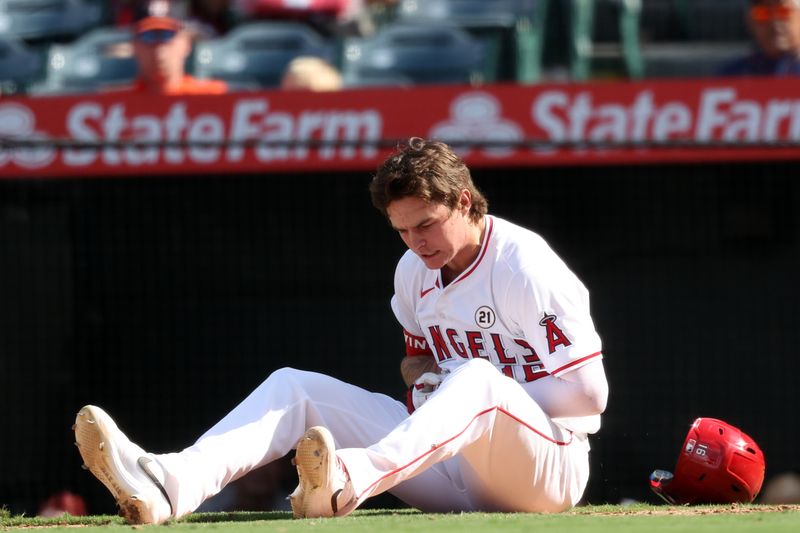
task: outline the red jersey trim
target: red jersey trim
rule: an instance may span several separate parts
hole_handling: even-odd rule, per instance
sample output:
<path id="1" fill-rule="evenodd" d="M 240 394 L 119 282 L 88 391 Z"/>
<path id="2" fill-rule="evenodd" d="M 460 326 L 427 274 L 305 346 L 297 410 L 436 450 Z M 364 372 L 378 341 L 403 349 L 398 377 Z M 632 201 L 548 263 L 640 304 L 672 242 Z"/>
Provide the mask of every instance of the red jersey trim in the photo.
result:
<path id="1" fill-rule="evenodd" d="M 573 367 L 593 358 L 597 357 L 602 355 L 602 352 L 597 352 L 579 359 L 573 361 L 557 369 L 550 374 L 555 375 L 563 372 Z"/>
<path id="2" fill-rule="evenodd" d="M 433 286 L 427 289 L 421 289 L 420 294 L 420 299 L 424 298 L 427 294 L 437 288 L 440 288 L 440 282 L 438 276 Z"/>
<path id="3" fill-rule="evenodd" d="M 549 437 L 501 407 L 491 407 L 475 415 L 469 422 L 465 428 L 453 436 L 439 444 L 434 445 L 428 450 L 408 463 L 386 474 L 371 484 L 363 491 L 358 495 L 357 499 L 361 500 L 361 497 L 382 481 L 392 476 L 418 462 L 437 450 L 465 433 L 476 420 L 482 416 L 496 411 L 509 417 L 542 438 L 558 446 L 565 446 L 571 444 L 573 437 L 573 433 L 569 431 L 569 441 L 559 441 Z"/>
<path id="4" fill-rule="evenodd" d="M 476 270 L 476 269 L 482 261 L 486 254 L 493 229 L 493 218 L 487 215 L 486 218 L 487 222 L 486 233 L 486 237 L 484 240 L 483 246 L 477 259 L 469 270 L 464 273 L 451 283 L 451 286 L 463 280 Z"/>

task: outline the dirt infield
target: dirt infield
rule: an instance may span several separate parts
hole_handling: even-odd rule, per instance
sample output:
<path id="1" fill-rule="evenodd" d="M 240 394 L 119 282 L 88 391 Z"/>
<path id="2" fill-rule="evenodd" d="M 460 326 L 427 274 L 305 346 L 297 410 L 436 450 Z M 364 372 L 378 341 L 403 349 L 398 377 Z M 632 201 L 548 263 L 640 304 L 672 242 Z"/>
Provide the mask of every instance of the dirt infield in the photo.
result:
<path id="1" fill-rule="evenodd" d="M 644 506 L 637 505 L 627 506 L 608 506 L 607 510 L 604 506 L 591 506 L 576 508 L 568 514 L 609 515 L 682 515 L 680 516 L 719 514 L 742 514 L 784 512 L 800 512 L 800 505 L 794 504 L 767 505 L 753 504 L 732 504 L 725 506 L 666 506 L 661 507 L 648 505 Z"/>

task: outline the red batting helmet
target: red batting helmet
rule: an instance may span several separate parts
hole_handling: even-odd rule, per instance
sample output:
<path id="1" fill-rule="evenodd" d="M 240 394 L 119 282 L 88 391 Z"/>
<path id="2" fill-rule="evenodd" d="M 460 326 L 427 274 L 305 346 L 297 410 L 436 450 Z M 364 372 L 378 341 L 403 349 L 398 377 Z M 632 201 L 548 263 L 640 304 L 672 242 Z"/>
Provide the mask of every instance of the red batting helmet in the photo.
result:
<path id="1" fill-rule="evenodd" d="M 685 440 L 675 468 L 674 474 L 663 470 L 656 470 L 651 474 L 650 483 L 652 490 L 670 504 L 689 504 L 751 502 L 761 489 L 765 472 L 765 461 L 763 453 L 753 439 L 739 429 L 720 420 L 709 418 L 698 418 L 692 425 Z"/>

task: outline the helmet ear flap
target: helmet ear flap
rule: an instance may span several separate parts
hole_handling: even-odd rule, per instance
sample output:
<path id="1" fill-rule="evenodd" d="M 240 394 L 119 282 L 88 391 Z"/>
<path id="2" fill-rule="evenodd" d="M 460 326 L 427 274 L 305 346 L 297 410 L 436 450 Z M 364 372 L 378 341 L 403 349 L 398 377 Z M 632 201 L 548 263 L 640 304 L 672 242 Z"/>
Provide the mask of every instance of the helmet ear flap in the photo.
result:
<path id="1" fill-rule="evenodd" d="M 671 504 L 717 503 L 747 503 L 753 501 L 760 490 L 764 479 L 765 467 L 764 455 L 753 439 L 737 428 L 717 419 L 699 418 L 691 425 L 673 473 L 657 470 L 651 474 L 650 483 L 651 489 L 664 500 Z"/>
<path id="2" fill-rule="evenodd" d="M 676 503 L 672 497 L 666 489 L 669 484 L 674 479 L 674 475 L 669 471 L 657 469 L 652 472 L 650 476 L 650 486 L 652 491 L 670 505 L 675 505 Z"/>

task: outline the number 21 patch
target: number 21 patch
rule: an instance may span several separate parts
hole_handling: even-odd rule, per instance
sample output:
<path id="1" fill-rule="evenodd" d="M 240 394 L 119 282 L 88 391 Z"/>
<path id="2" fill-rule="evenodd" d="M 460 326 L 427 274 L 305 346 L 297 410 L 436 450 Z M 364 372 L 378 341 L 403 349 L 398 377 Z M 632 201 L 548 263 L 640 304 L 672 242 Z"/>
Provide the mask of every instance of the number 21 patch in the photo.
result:
<path id="1" fill-rule="evenodd" d="M 494 311 L 491 307 L 487 306 L 482 306 L 475 312 L 475 321 L 478 326 L 484 329 L 491 328 L 494 324 L 496 319 L 496 315 Z"/>

